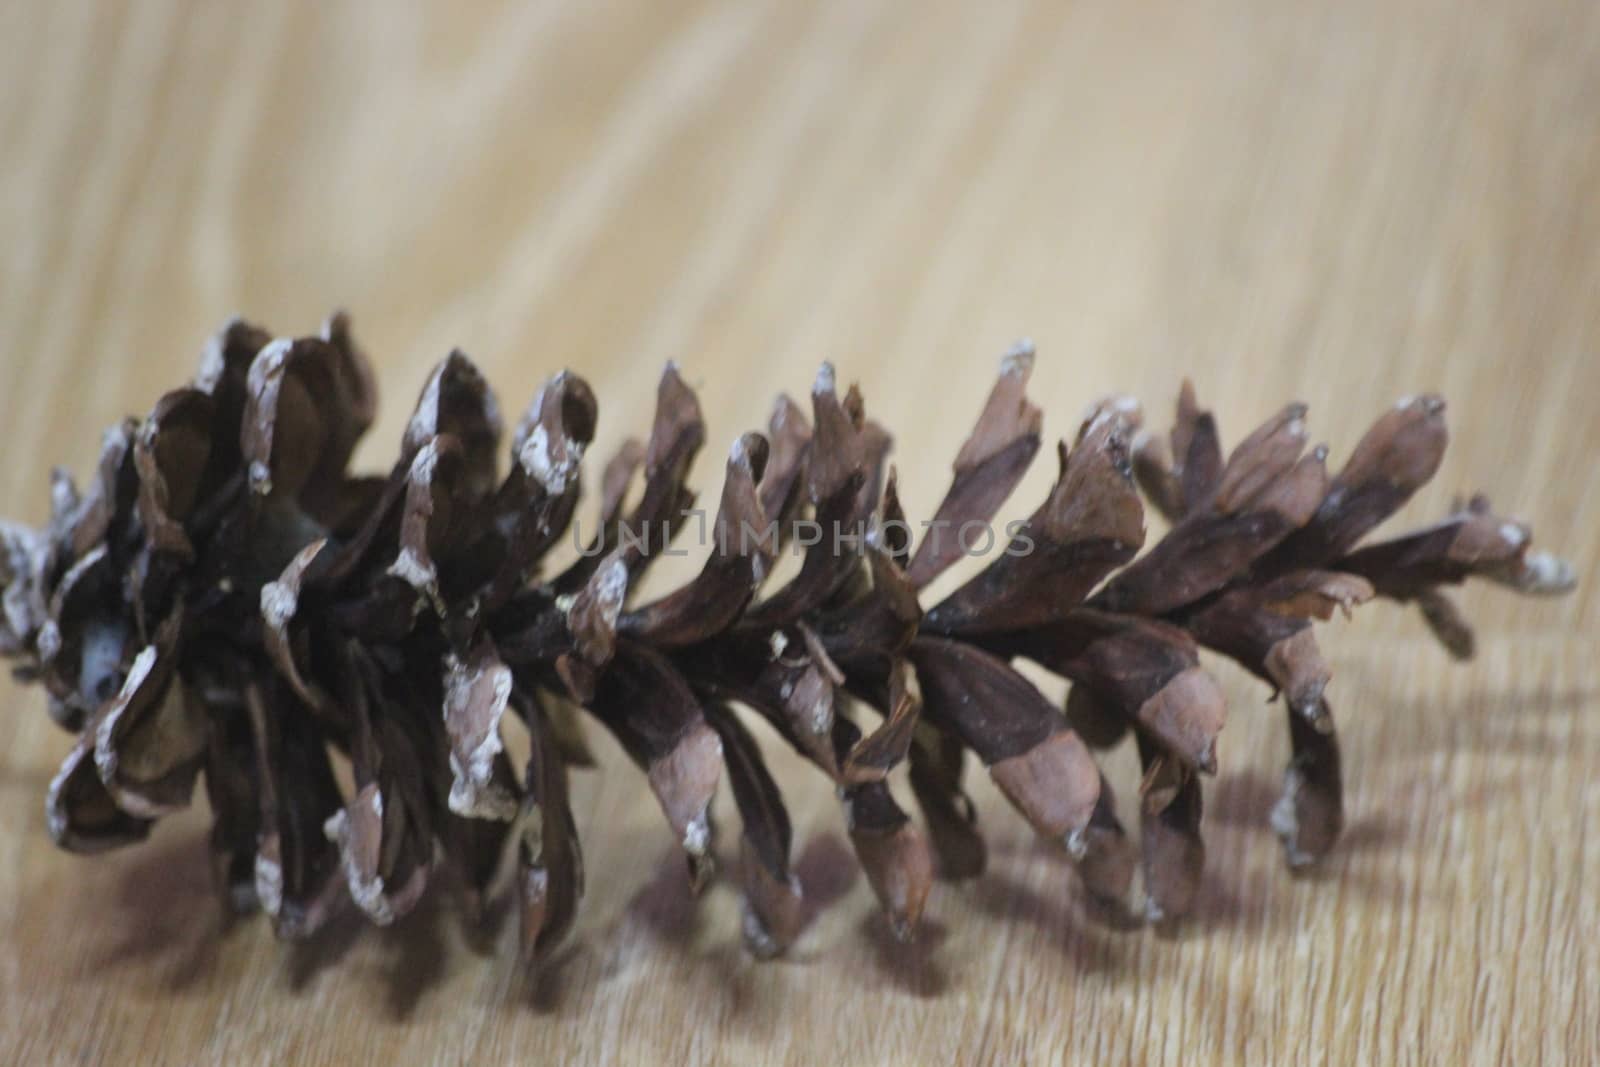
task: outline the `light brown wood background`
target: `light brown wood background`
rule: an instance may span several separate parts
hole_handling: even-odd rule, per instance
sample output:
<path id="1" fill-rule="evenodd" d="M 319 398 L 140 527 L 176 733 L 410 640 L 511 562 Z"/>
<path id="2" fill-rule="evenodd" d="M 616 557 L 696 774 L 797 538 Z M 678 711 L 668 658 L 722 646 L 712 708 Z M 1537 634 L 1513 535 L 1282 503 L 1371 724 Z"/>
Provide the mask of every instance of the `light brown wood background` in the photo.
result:
<path id="1" fill-rule="evenodd" d="M 102 427 L 188 375 L 207 332 L 236 310 L 287 334 L 344 305 L 377 361 L 389 404 L 361 459 L 385 464 L 429 365 L 457 344 L 481 362 L 513 411 L 562 365 L 587 375 L 602 397 L 602 452 L 647 424 L 659 364 L 674 358 L 698 387 L 713 428 L 701 484 L 713 486 L 724 447 L 829 358 L 897 435 L 904 496 L 914 517 L 929 515 L 1002 347 L 1026 333 L 1041 346 L 1033 392 L 1065 434 L 1086 402 L 1112 388 L 1138 393 L 1163 423 L 1179 379 L 1190 374 L 1233 440 L 1288 398 L 1304 398 L 1338 458 L 1382 405 L 1423 387 L 1447 394 L 1456 439 L 1438 477 L 1405 517 L 1434 518 L 1456 492 L 1482 487 L 1592 578 L 1600 568 L 1600 7 L 1592 3 L 918 3 L 259 4 L 107 1 L 0 5 L 0 512 L 41 519 L 49 463 L 87 470 Z M 260 921 L 222 930 L 206 885 L 203 812 L 165 822 L 145 847 L 90 861 L 51 850 L 41 816 L 45 785 L 69 741 L 47 721 L 39 693 L 0 690 L 0 1062 L 713 1062 L 1594 1063 L 1600 1049 L 1600 710 L 1595 583 L 1565 601 L 1525 603 L 1494 589 L 1466 593 L 1482 632 L 1478 662 L 1453 666 L 1409 614 L 1378 604 L 1327 635 L 1346 750 L 1351 832 L 1318 876 L 1290 879 L 1265 822 L 1288 746 L 1262 689 L 1219 666 L 1234 707 L 1206 816 L 1210 877 L 1197 917 L 1180 937 L 1109 930 L 1088 919 L 1069 869 L 980 786 L 993 870 L 974 885 L 938 888 L 921 943 L 895 946 L 850 865 L 829 789 L 790 756 L 774 756 L 794 809 L 802 878 L 823 908 L 788 960 L 758 965 L 740 949 L 734 893 L 722 886 L 691 908 L 673 848 L 640 781 L 600 739 L 609 771 L 580 777 L 576 804 L 591 874 L 580 927 L 557 965 L 532 978 L 515 965 L 510 926 L 488 950 L 468 945 L 447 907 L 430 908 L 393 931 L 340 930 L 318 949 L 279 946 Z M 1024 513 L 1049 482 L 1042 462 L 1009 510 Z M 1133 774 L 1125 751 L 1108 762 L 1116 782 Z"/>

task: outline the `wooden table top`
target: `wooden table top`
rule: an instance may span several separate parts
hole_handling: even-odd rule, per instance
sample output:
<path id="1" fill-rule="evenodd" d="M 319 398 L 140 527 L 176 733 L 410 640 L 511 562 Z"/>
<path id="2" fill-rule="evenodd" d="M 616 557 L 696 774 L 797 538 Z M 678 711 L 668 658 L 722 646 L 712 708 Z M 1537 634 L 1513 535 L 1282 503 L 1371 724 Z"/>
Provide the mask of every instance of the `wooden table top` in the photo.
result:
<path id="1" fill-rule="evenodd" d="M 336 305 L 350 309 L 389 401 L 357 460 L 387 463 L 429 366 L 457 344 L 478 361 L 514 412 L 561 366 L 582 372 L 602 399 L 597 456 L 647 427 L 655 374 L 672 359 L 700 392 L 710 431 L 695 482 L 713 491 L 726 445 L 829 358 L 890 428 L 908 511 L 929 515 L 1005 345 L 1026 333 L 1040 346 L 1032 388 L 1052 436 L 1070 433 L 1084 404 L 1113 389 L 1135 393 L 1163 425 L 1180 379 L 1191 376 L 1233 441 L 1288 399 L 1305 399 L 1336 463 L 1385 404 L 1423 388 L 1448 396 L 1454 440 L 1439 475 L 1401 517 L 1424 522 L 1479 488 L 1592 579 L 1600 565 L 1600 6 L 1585 2 L 1294 4 L 896 4 L 877 0 L 325 5 L 78 1 L 5 4 L 0 37 L 0 513 L 40 522 L 52 463 L 87 472 L 102 428 L 190 375 L 204 337 L 235 311 L 285 333 L 308 332 Z M 467 941 L 447 903 L 381 932 L 346 923 L 313 947 L 279 945 L 260 919 L 223 928 L 207 880 L 204 799 L 137 848 L 87 860 L 51 848 L 41 800 L 70 739 L 48 721 L 41 694 L 5 682 L 0 739 L 0 1062 L 712 1062 L 1591 1063 L 1600 1058 L 1600 792 L 1599 601 L 1592 581 L 1564 601 L 1527 601 L 1475 586 L 1461 600 L 1479 623 L 1479 659 L 1452 664 L 1411 612 L 1379 604 L 1324 630 L 1345 752 L 1350 832 L 1316 875 L 1290 878 L 1266 822 L 1288 746 L 1263 688 L 1218 664 L 1233 709 L 1206 812 L 1208 880 L 1195 918 L 1175 936 L 1097 925 L 1064 858 L 1035 839 L 986 782 L 976 788 L 993 863 L 978 882 L 936 887 L 921 941 L 895 944 L 852 865 L 831 789 L 789 754 L 771 750 L 795 820 L 800 875 L 820 910 L 788 959 L 758 964 L 741 949 L 735 891 L 721 884 L 695 905 L 643 781 L 596 731 L 604 771 L 579 774 L 574 795 L 590 880 L 571 945 L 536 976 L 516 964 L 513 923 L 487 948 Z M 1053 474 L 1042 459 L 1007 509 L 1025 514 Z M 1125 749 L 1105 763 L 1127 796 L 1137 767 Z"/>

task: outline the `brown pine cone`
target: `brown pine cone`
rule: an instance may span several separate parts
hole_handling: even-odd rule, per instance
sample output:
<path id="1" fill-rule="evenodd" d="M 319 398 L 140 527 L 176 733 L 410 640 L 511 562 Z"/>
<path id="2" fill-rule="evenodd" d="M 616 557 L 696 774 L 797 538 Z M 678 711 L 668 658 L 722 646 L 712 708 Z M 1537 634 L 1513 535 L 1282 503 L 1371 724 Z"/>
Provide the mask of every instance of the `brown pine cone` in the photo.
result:
<path id="1" fill-rule="evenodd" d="M 969 748 L 1025 819 L 1072 854 L 1092 895 L 1122 905 L 1141 864 L 1148 917 L 1178 917 L 1192 905 L 1203 863 L 1200 775 L 1214 773 L 1225 700 L 1198 660 L 1201 645 L 1231 657 L 1284 693 L 1294 752 L 1273 822 L 1295 867 L 1324 855 L 1343 826 L 1339 754 L 1311 623 L 1376 596 L 1414 602 L 1453 655 L 1471 655 L 1472 633 L 1439 587 L 1478 574 L 1535 594 L 1571 589 L 1574 575 L 1478 498 L 1436 526 L 1388 542 L 1358 543 L 1435 472 L 1446 441 L 1441 400 L 1410 398 L 1383 415 L 1333 477 L 1321 446 L 1307 452 L 1303 406 L 1289 406 L 1223 457 L 1215 425 L 1185 385 L 1169 442 L 1140 432 L 1137 406 L 1117 399 L 1091 409 L 1040 508 L 997 540 L 989 524 L 1040 449 L 1041 413 L 1025 398 L 1032 348 L 1010 352 L 933 521 L 914 539 L 885 465 L 891 439 L 825 364 L 811 393 L 811 419 L 781 398 L 767 430 L 733 443 L 715 520 L 707 526 L 684 479 L 705 435 L 697 400 L 669 365 L 647 443 L 628 442 L 601 475 L 599 524 L 569 567 L 547 572 L 544 558 L 576 525 L 580 462 L 594 435 L 598 404 L 586 383 L 568 372 L 548 380 L 513 430 L 509 474 L 498 473 L 503 424 L 492 392 L 466 357 L 453 352 L 429 378 L 387 477 L 351 476 L 346 463 L 376 410 L 372 375 L 339 316 L 316 337 L 281 341 L 236 320 L 211 343 L 196 381 L 107 432 L 97 473 L 83 494 L 58 471 L 45 528 L 0 527 L 0 649 L 47 689 L 52 716 L 78 738 L 48 790 L 48 829 L 63 848 L 89 852 L 132 843 L 206 781 L 218 884 L 233 909 L 263 908 L 284 937 L 308 936 L 349 899 L 378 924 L 405 914 L 446 864 L 476 911 L 499 887 L 511 851 L 526 949 L 543 951 L 571 927 L 584 873 L 567 787 L 568 769 L 590 764 L 578 709 L 603 723 L 644 771 L 699 888 L 713 875 L 712 794 L 726 775 L 741 819 L 746 944 L 760 956 L 783 951 L 803 921 L 785 804 L 739 709 L 753 711 L 835 782 L 855 851 L 897 934 L 913 932 L 934 876 L 974 877 L 986 857 L 960 777 Z M 1136 856 L 1086 744 L 1106 747 L 1133 733 L 1144 769 Z M 630 602 L 641 575 L 697 517 L 711 553 L 697 578 L 650 604 Z M 918 592 L 965 554 L 995 553 L 976 576 L 924 612 Z M 1010 664 L 1026 657 L 1072 682 L 1063 714 Z M 926 839 L 886 784 L 902 760 L 925 819 Z M 1135 478 L 1173 527 L 1149 551 Z M 502 740 L 508 710 L 532 741 L 527 768 L 513 767 Z M 803 555 L 794 577 L 762 595 L 786 545 Z M 354 789 L 341 787 L 332 752 L 348 760 Z"/>

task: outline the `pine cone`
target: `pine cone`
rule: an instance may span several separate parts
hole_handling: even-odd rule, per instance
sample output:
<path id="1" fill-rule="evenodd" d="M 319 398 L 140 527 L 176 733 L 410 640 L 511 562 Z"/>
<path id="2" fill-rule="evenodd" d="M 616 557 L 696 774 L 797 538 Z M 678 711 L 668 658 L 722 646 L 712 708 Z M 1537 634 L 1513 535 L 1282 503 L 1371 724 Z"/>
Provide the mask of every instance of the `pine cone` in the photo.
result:
<path id="1" fill-rule="evenodd" d="M 1214 422 L 1184 387 L 1170 441 L 1139 432 L 1138 407 L 1119 398 L 1090 410 L 1047 498 L 975 577 L 924 612 L 919 592 L 965 554 L 996 546 L 989 524 L 1040 449 L 1041 414 L 1024 396 L 1033 350 L 1015 348 L 954 466 L 952 486 L 916 546 L 885 463 L 891 440 L 824 364 L 811 394 L 812 419 L 781 398 L 767 430 L 733 443 L 703 571 L 679 590 L 637 606 L 629 592 L 697 513 L 685 476 L 705 437 L 698 402 L 669 365 L 647 443 L 628 442 L 601 475 L 599 524 L 571 566 L 551 574 L 544 558 L 575 526 L 580 462 L 594 435 L 598 405 L 587 384 L 568 372 L 548 380 L 513 431 L 511 471 L 498 474 L 502 422 L 491 390 L 465 356 L 454 352 L 430 376 L 387 477 L 354 477 L 346 464 L 376 409 L 372 374 L 339 316 L 316 337 L 281 341 L 236 320 L 210 344 L 195 382 L 106 433 L 99 470 L 83 495 L 57 471 L 45 528 L 2 527 L 0 649 L 47 690 L 52 716 L 78 738 L 48 790 L 48 828 L 60 846 L 85 853 L 135 842 L 206 780 L 218 888 L 234 910 L 262 907 L 283 937 L 308 936 L 349 900 L 379 924 L 408 912 L 446 864 L 477 912 L 513 851 L 526 950 L 544 951 L 571 926 L 584 878 L 566 773 L 590 763 L 579 710 L 599 720 L 645 772 L 698 889 L 713 875 L 712 794 L 726 775 L 741 819 L 746 944 L 760 956 L 783 951 L 803 921 L 785 805 L 737 706 L 755 712 L 836 784 L 855 853 L 898 934 L 914 930 L 934 875 L 974 877 L 986 859 L 961 779 L 969 748 L 1036 831 L 1065 846 L 1094 898 L 1122 907 L 1141 864 L 1148 917 L 1175 918 L 1191 908 L 1203 864 L 1200 776 L 1215 772 L 1225 700 L 1198 660 L 1201 645 L 1234 659 L 1284 694 L 1294 752 L 1273 822 L 1295 867 L 1326 854 L 1343 825 L 1339 754 L 1311 623 L 1376 596 L 1414 602 L 1454 656 L 1471 655 L 1472 633 L 1439 587 L 1478 574 L 1530 593 L 1566 591 L 1574 575 L 1476 497 L 1437 526 L 1361 548 L 1358 542 L 1434 473 L 1446 442 L 1441 400 L 1409 398 L 1379 418 L 1337 476 L 1324 471 L 1325 448 L 1306 449 L 1303 406 L 1290 405 L 1223 457 Z M 1143 765 L 1137 855 L 1088 749 L 1133 733 Z M 1010 664 L 1025 657 L 1072 682 L 1063 714 Z M 924 838 L 886 784 L 902 760 L 925 819 Z M 1135 478 L 1173 527 L 1149 552 Z M 512 721 L 527 729 L 532 757 L 519 775 L 501 739 Z M 793 578 L 758 597 L 785 544 L 804 554 Z M 349 759 L 354 790 L 341 787 L 330 753 Z M 624 506 L 641 466 L 643 492 Z"/>

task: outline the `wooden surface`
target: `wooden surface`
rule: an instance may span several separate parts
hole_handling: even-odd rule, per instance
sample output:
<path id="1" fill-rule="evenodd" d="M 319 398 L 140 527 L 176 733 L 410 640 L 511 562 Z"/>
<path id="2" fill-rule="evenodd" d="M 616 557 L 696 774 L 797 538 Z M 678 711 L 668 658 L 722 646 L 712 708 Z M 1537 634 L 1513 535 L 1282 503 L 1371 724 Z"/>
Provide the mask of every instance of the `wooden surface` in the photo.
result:
<path id="1" fill-rule="evenodd" d="M 386 463 L 428 366 L 457 343 L 481 363 L 514 411 L 563 364 L 585 373 L 603 399 L 600 454 L 646 424 L 659 364 L 679 360 L 713 424 L 699 483 L 712 488 L 725 446 L 830 358 L 893 429 L 908 510 L 926 518 L 1004 345 L 1029 333 L 1042 351 L 1033 391 L 1063 434 L 1086 402 L 1114 387 L 1141 395 L 1161 422 L 1185 373 L 1218 410 L 1231 441 L 1290 397 L 1304 399 L 1338 459 L 1381 406 L 1422 387 L 1446 393 L 1456 437 L 1439 476 L 1404 517 L 1441 515 L 1453 493 L 1480 487 L 1593 578 L 1600 565 L 1600 352 L 1600 8 L 1592 3 L 1040 4 L 777 3 L 301 4 L 5 3 L 0 26 L 0 511 L 38 522 L 51 462 L 87 470 L 102 427 L 188 375 L 207 332 L 236 310 L 283 332 L 306 331 L 341 304 L 377 360 L 388 404 L 360 459 Z M 740 949 L 734 892 L 721 885 L 691 908 L 674 850 L 639 779 L 602 740 L 609 771 L 575 787 L 591 880 L 577 934 L 557 964 L 532 978 L 515 966 L 511 925 L 488 950 L 467 945 L 443 906 L 381 934 L 349 926 L 313 949 L 280 946 L 258 920 L 222 930 L 206 882 L 203 811 L 164 822 L 146 846 L 91 861 L 53 851 L 41 815 L 46 783 L 68 746 L 34 691 L 0 689 L 0 1062 L 712 1062 L 1593 1063 L 1600 1054 L 1600 788 L 1599 601 L 1592 581 L 1565 602 L 1530 602 L 1476 588 L 1463 601 L 1480 623 L 1480 659 L 1453 666 L 1410 614 L 1378 604 L 1326 634 L 1346 754 L 1351 831 L 1319 875 L 1289 878 L 1265 822 L 1288 746 L 1263 690 L 1219 665 L 1234 708 L 1206 815 L 1210 878 L 1195 921 L 1177 937 L 1109 930 L 1086 917 L 1071 871 L 980 785 L 993 869 L 976 884 L 938 888 L 921 942 L 895 946 L 850 864 L 832 794 L 810 769 L 774 752 L 795 815 L 801 875 L 821 910 L 788 960 L 758 965 Z M 1028 511 L 1051 475 L 1041 461 L 1007 511 Z M 1134 762 L 1121 751 L 1107 765 L 1127 796 Z"/>

